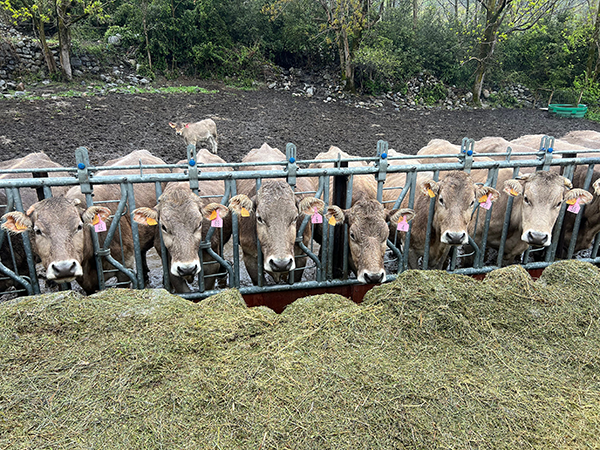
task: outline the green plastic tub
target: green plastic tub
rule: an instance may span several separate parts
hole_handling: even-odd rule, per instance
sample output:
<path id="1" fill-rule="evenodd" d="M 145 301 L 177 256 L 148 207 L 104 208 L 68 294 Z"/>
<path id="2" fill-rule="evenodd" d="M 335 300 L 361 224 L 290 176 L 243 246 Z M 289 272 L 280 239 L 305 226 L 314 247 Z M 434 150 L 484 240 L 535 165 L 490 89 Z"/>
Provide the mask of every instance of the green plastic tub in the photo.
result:
<path id="1" fill-rule="evenodd" d="M 572 104 L 549 104 L 548 109 L 551 114 L 555 114 L 560 117 L 583 118 L 586 113 L 588 109 L 585 104 L 580 104 L 576 105 Z"/>

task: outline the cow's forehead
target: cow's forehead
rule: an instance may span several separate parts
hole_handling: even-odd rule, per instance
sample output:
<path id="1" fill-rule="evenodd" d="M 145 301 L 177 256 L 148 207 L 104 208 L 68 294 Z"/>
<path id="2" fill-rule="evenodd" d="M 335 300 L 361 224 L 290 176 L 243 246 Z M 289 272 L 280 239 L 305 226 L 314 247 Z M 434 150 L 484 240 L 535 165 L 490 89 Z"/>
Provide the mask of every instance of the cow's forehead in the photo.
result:
<path id="1" fill-rule="evenodd" d="M 34 205 L 33 216 L 35 221 L 48 226 L 66 224 L 74 221 L 81 222 L 80 211 L 75 205 L 72 200 L 62 197 L 54 197 L 42 201 Z"/>
<path id="2" fill-rule="evenodd" d="M 525 181 L 524 186 L 524 194 L 548 197 L 548 198 L 553 197 L 562 196 L 565 188 L 565 180 L 562 176 L 552 172 L 536 172 L 531 178 Z"/>
<path id="3" fill-rule="evenodd" d="M 475 192 L 475 186 L 468 174 L 461 172 L 450 172 L 439 184 L 439 195 L 443 194 L 451 198 L 472 197 Z"/>
<path id="4" fill-rule="evenodd" d="M 295 196 L 293 190 L 286 182 L 274 181 L 268 180 L 263 183 L 257 194 L 257 210 L 263 213 L 272 213 L 278 215 L 297 214 L 298 210 L 297 209 Z"/>

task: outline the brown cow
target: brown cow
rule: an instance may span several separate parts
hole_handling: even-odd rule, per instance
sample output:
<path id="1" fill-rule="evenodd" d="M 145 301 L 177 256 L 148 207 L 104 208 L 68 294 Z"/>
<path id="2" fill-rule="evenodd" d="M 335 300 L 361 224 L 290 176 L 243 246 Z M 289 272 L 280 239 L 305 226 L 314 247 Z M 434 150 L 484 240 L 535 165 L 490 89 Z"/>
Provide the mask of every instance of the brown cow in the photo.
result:
<path id="1" fill-rule="evenodd" d="M 98 282 L 90 225 L 106 221 L 116 212 L 117 204 L 108 202 L 121 199 L 120 187 L 116 185 L 97 185 L 94 189 L 94 201 L 98 203 L 106 203 L 107 206 L 94 205 L 86 209 L 83 196 L 79 186 L 74 186 L 63 196 L 56 197 L 33 204 L 26 213 L 14 212 L 3 215 L 6 220 L 2 227 L 13 233 L 31 232 L 35 252 L 40 257 L 47 272 L 47 278 L 60 283 L 76 280 L 88 294 L 98 290 Z M 119 239 L 116 235 L 110 245 L 111 255 L 118 261 L 123 260 L 126 267 L 130 268 L 134 267 L 133 241 L 129 215 L 125 215 L 120 222 L 122 249 L 119 244 Z M 112 166 L 122 166 L 137 165 L 140 161 L 145 165 L 166 164 L 145 150 L 137 150 L 115 162 Z M 136 205 L 147 206 L 156 204 L 154 185 L 138 186 L 134 188 Z M 143 269 L 146 273 L 145 253 L 153 245 L 154 231 L 141 228 L 139 233 L 143 262 Z M 106 169 L 95 176 L 137 174 L 139 170 L 126 170 Z M 145 173 L 158 172 L 168 172 L 168 169 L 145 169 Z M 101 245 L 106 236 L 106 232 L 98 232 Z M 119 271 L 118 279 L 122 281 L 129 279 Z M 113 267 L 105 260 L 103 265 L 105 269 Z"/>
<path id="2" fill-rule="evenodd" d="M 589 149 L 600 149 L 600 132 L 595 131 L 591 130 L 579 130 L 577 131 L 572 131 L 563 136 L 561 140 L 577 146 L 585 147 Z"/>
<path id="3" fill-rule="evenodd" d="M 490 202 L 496 201 L 499 196 L 498 191 L 493 188 L 476 184 L 469 174 L 459 171 L 451 171 L 446 174 L 444 178 L 437 182 L 421 176 L 416 179 L 421 195 L 415 197 L 415 210 L 417 214 L 412 226 L 409 250 L 409 268 L 418 268 L 418 258 L 424 255 L 430 200 L 435 198 L 429 246 L 429 267 L 441 269 L 452 246 L 464 245 L 468 243 L 469 237 L 468 229 L 472 218 L 472 214 L 478 202 L 482 202 L 489 198 Z M 408 196 L 403 200 L 403 205 L 408 205 Z"/>
<path id="4" fill-rule="evenodd" d="M 202 269 L 205 277 L 205 288 L 209 290 L 214 289 L 216 280 L 214 276 L 221 268 L 204 249 L 202 253 L 202 268 L 199 257 L 199 248 L 211 226 L 209 218 L 214 211 L 218 211 L 219 217 L 223 219 L 223 245 L 227 242 L 231 235 L 231 216 L 227 207 L 218 203 L 225 192 L 225 186 L 223 180 L 199 180 L 198 196 L 190 188 L 189 182 L 172 182 L 168 184 L 158 201 L 157 205 L 152 208 L 142 207 L 134 210 L 134 220 L 142 225 L 153 225 L 160 224 L 160 230 L 156 227 L 155 246 L 157 252 L 161 255 L 160 232 L 168 253 L 170 282 L 175 292 L 190 292 L 187 282 L 192 282 Z M 227 164 L 224 160 L 205 149 L 197 150 L 196 160 L 202 172 L 231 171 L 230 167 L 211 167 L 203 168 L 201 164 Z M 221 233 L 216 229 L 211 238 L 212 251 L 219 252 L 221 245 Z M 177 164 L 187 164 L 184 159 Z"/>
<path id="5" fill-rule="evenodd" d="M 22 275 L 28 272 L 28 267 L 25 252 L 21 238 L 12 240 L 12 254 L 17 267 L 13 267 L 13 260 L 8 242 L 9 237 L 7 235 L 4 240 L 0 251 L 1 259 L 4 264 L 15 272 Z M 23 169 L 61 168 L 61 165 L 51 160 L 45 153 L 40 152 L 38 153 L 33 153 L 21 158 L 0 162 L 0 169 L 6 170 Z M 32 205 L 38 201 L 38 196 L 35 189 L 27 188 L 22 188 L 19 190 L 24 210 L 26 210 Z M 1 180 L 9 179 L 32 178 L 32 173 L 5 173 L 0 175 Z M 52 187 L 52 195 L 60 195 L 68 190 L 68 187 Z M 13 284 L 12 280 L 2 280 L 0 283 L 0 291 L 3 291 Z M 68 176 L 68 172 L 47 172 L 48 177 L 64 177 Z M 7 201 L 7 197 L 4 189 L 0 189 L 0 205 L 6 205 Z M 0 214 L 4 214 L 6 211 L 4 207 L 0 207 Z"/>
<path id="6" fill-rule="evenodd" d="M 387 240 L 389 236 L 388 222 L 392 222 L 394 229 L 403 217 L 408 223 L 414 216 L 414 210 L 408 209 L 385 210 L 381 203 L 377 201 L 377 183 L 372 175 L 359 175 L 353 177 L 352 196 L 350 209 L 343 210 L 337 206 L 329 206 L 326 215 L 328 219 L 335 218 L 336 223 L 348 225 L 348 239 L 350 250 L 349 267 L 356 274 L 358 280 L 363 283 L 378 283 L 385 280 L 384 256 L 387 248 Z M 327 152 L 319 154 L 315 159 L 320 160 L 337 159 L 340 154 L 342 159 L 354 159 L 354 157 L 333 146 Z M 309 167 L 314 168 L 333 167 L 333 163 L 314 163 Z M 348 167 L 358 167 L 367 165 L 363 160 L 349 162 Z M 332 182 L 330 182 L 330 204 L 332 197 Z M 313 189 L 317 188 L 317 180 L 313 179 Z"/>
<path id="7" fill-rule="evenodd" d="M 514 262 L 514 258 L 524 252 L 530 245 L 540 247 L 551 246 L 552 231 L 564 200 L 568 202 L 578 199 L 580 204 L 589 203 L 592 199 L 592 194 L 582 189 L 573 189 L 570 181 L 557 173 L 548 171 L 539 171 L 522 175 L 519 179 L 511 179 L 507 172 L 502 172 L 498 178 L 498 186 L 503 186 L 504 193 L 498 202 L 494 205 L 486 244 L 488 248 L 498 249 L 500 244 L 504 222 L 507 202 L 509 195 L 514 197 L 508 232 L 503 259 L 503 264 L 510 264 Z M 476 242 L 481 243 L 481 235 L 484 227 L 479 227 L 474 238 Z"/>
<path id="8" fill-rule="evenodd" d="M 302 224 L 305 215 L 312 215 L 315 209 L 322 212 L 324 205 L 323 201 L 307 195 L 299 201 L 288 183 L 282 179 L 264 178 L 258 191 L 254 179 L 240 180 L 237 187 L 239 194 L 230 199 L 229 207 L 239 218 L 239 233 L 245 266 L 254 284 L 258 285 L 258 255 L 257 238 L 263 257 L 263 269 L 272 275 L 276 282 L 288 278 L 289 272 L 297 268 L 294 279 L 300 281 L 304 265 L 296 264 L 295 256 L 304 254 L 299 246 L 295 244 L 298 227 Z M 268 162 L 274 163 L 285 161 L 286 157 L 283 153 L 265 143 L 260 149 L 254 149 L 241 161 L 245 163 Z M 312 191 L 312 186 L 307 178 L 298 178 L 296 189 L 301 192 Z M 266 166 L 245 166 L 244 170 L 280 170 L 282 166 L 274 164 Z M 311 226 L 306 226 L 302 238 L 304 244 L 309 245 L 311 238 Z"/>

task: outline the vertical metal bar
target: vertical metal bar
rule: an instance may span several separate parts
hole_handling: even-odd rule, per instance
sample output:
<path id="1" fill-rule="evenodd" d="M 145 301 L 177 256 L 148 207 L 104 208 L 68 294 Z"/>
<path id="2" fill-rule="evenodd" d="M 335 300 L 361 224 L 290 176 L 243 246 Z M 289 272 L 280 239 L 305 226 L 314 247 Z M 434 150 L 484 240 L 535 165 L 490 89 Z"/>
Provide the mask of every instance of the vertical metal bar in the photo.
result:
<path id="1" fill-rule="evenodd" d="M 135 261 L 136 263 L 136 272 L 139 290 L 144 288 L 144 279 L 142 259 L 138 225 L 134 220 L 134 209 L 136 208 L 135 203 L 134 191 L 132 183 L 121 183 L 121 190 L 126 189 L 128 194 L 128 199 L 130 216 L 130 220 L 133 239 Z M 122 249 L 122 254 L 125 254 Z"/>
<path id="2" fill-rule="evenodd" d="M 430 243 L 433 218 L 435 211 L 435 207 L 436 197 L 432 197 L 430 201 L 428 213 L 428 217 L 426 235 L 424 252 L 423 259 L 423 270 L 428 269 L 429 259 Z M 439 176 L 439 170 L 435 170 L 433 180 L 438 182 Z"/>
<path id="3" fill-rule="evenodd" d="M 514 200 L 514 197 L 509 195 L 507 200 L 507 204 L 504 221 L 502 232 L 501 239 L 498 250 L 497 265 L 498 267 L 502 267 L 502 264 L 507 235 L 511 220 L 512 212 L 512 208 Z M 517 167 L 513 169 L 513 179 L 517 176 L 519 172 L 519 168 Z"/>
<path id="4" fill-rule="evenodd" d="M 399 267 L 399 272 L 407 271 L 408 265 L 410 247 L 410 243 L 412 228 L 412 221 L 409 224 L 409 229 L 405 236 L 404 244 L 402 250 L 403 256 L 401 268 Z M 409 194 L 408 208 L 414 209 L 414 205 L 416 188 L 417 172 L 413 171 L 407 174 L 406 185 L 403 190 L 408 186 L 410 190 L 408 196 Z"/>
<path id="5" fill-rule="evenodd" d="M 40 294 L 40 290 L 36 270 L 36 266 L 33 254 L 31 243 L 28 232 L 24 232 L 26 233 L 22 233 L 23 245 L 29 270 L 31 285 L 34 294 Z M 24 212 L 21 196 L 18 188 L 11 188 L 12 193 L 15 206 L 18 211 Z"/>
<path id="6" fill-rule="evenodd" d="M 377 143 L 377 155 L 379 159 L 376 164 L 379 170 L 377 177 L 377 201 L 382 202 L 382 198 L 383 188 L 387 173 L 388 162 L 387 158 L 388 154 L 388 143 L 380 139 Z"/>
<path id="7" fill-rule="evenodd" d="M 567 255 L 567 259 L 571 259 L 574 253 L 581 222 L 585 213 L 585 209 L 586 205 L 581 205 L 581 208 L 575 219 L 571 237 L 569 244 Z M 594 173 L 594 164 L 588 165 L 588 168 L 583 187 L 583 189 L 588 190 Z"/>
<path id="8" fill-rule="evenodd" d="M 169 292 L 171 292 L 170 275 L 169 260 L 169 256 L 163 240 L 162 231 L 160 223 L 156 225 L 160 243 L 161 255 L 160 253 L 162 267 L 163 271 L 163 287 Z M 155 182 L 155 195 L 158 203 L 158 200 L 162 194 L 162 187 L 161 182 Z"/>

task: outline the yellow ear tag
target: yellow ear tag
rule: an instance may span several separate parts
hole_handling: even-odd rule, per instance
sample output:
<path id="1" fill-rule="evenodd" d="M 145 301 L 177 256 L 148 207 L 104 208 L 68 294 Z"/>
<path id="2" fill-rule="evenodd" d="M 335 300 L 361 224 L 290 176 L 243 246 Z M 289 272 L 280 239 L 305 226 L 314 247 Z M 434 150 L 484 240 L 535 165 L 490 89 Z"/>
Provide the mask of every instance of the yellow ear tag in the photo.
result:
<path id="1" fill-rule="evenodd" d="M 334 226 L 335 226 L 337 222 L 334 216 L 331 216 L 328 221 L 329 225 Z"/>
<path id="2" fill-rule="evenodd" d="M 515 197 L 519 195 L 519 193 L 515 190 L 511 188 L 509 192 L 511 194 L 509 195 L 515 196 Z"/>
<path id="3" fill-rule="evenodd" d="M 430 198 L 434 198 L 435 197 L 435 193 L 431 190 L 433 189 L 428 188 L 427 191 L 428 194 Z"/>
<path id="4" fill-rule="evenodd" d="M 249 211 L 246 208 L 242 207 L 241 210 L 241 216 L 244 217 L 249 217 L 250 215 Z"/>
<path id="5" fill-rule="evenodd" d="M 150 217 L 147 217 L 146 220 L 147 225 L 152 226 L 157 225 L 157 221 L 154 219 Z"/>
<path id="6" fill-rule="evenodd" d="M 100 222 L 100 218 L 98 214 L 97 214 L 95 215 L 94 216 L 94 217 L 92 221 L 92 225 L 96 225 Z"/>
<path id="7" fill-rule="evenodd" d="M 488 197 L 487 193 L 486 195 L 484 195 L 478 199 L 478 202 L 481 203 L 485 203 L 487 201 Z"/>
<path id="8" fill-rule="evenodd" d="M 217 217 L 217 210 L 213 210 L 210 216 L 209 215 L 209 220 L 211 220 L 211 221 L 216 219 Z"/>
<path id="9" fill-rule="evenodd" d="M 570 205 L 574 205 L 576 203 L 577 199 L 578 198 L 572 198 L 574 199 L 567 200 L 566 203 Z"/>
<path id="10" fill-rule="evenodd" d="M 20 230 L 25 230 L 29 227 L 20 224 L 17 222 L 15 222 L 15 227 L 16 229 L 22 231 Z"/>

